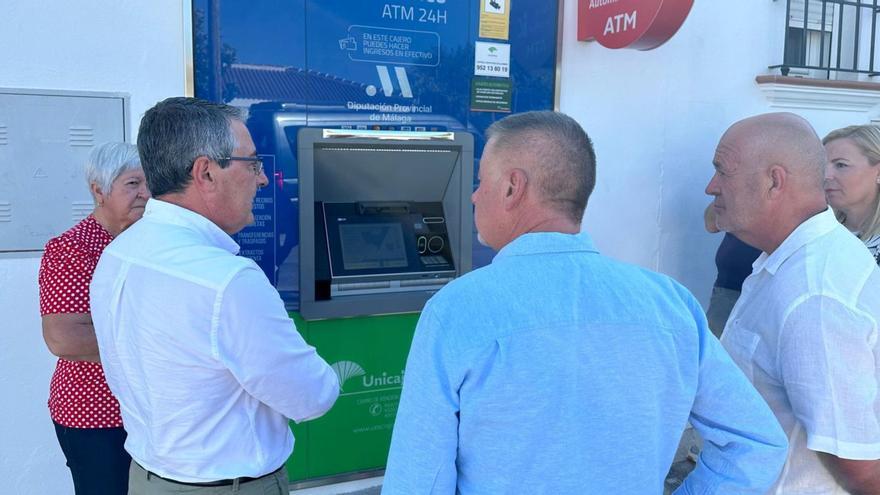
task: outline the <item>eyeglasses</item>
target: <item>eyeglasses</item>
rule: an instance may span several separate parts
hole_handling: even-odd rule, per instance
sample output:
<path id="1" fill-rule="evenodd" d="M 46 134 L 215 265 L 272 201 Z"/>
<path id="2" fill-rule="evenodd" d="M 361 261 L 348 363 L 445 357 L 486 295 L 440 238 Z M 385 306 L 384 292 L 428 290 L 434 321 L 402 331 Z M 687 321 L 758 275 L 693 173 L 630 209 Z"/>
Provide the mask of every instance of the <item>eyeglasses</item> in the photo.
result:
<path id="1" fill-rule="evenodd" d="M 261 156 L 245 157 L 230 156 L 226 157 L 222 157 L 217 160 L 218 162 L 241 161 L 249 162 L 251 163 L 250 167 L 254 174 L 254 175 L 258 176 L 262 173 L 264 168 L 263 157 Z"/>

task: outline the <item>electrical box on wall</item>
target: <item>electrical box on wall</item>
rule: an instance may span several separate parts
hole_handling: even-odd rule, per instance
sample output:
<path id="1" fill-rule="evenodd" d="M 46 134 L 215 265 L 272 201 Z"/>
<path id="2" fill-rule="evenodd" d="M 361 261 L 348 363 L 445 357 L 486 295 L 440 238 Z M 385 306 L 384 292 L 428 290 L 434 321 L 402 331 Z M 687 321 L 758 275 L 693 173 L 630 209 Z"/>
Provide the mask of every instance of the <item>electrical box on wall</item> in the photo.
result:
<path id="1" fill-rule="evenodd" d="M 92 211 L 93 202 L 84 177 L 83 166 L 93 147 L 107 141 L 128 141 L 129 96 L 121 93 L 50 91 L 0 88 L 0 253 L 24 253 L 42 250 L 46 242 L 69 228 Z"/>

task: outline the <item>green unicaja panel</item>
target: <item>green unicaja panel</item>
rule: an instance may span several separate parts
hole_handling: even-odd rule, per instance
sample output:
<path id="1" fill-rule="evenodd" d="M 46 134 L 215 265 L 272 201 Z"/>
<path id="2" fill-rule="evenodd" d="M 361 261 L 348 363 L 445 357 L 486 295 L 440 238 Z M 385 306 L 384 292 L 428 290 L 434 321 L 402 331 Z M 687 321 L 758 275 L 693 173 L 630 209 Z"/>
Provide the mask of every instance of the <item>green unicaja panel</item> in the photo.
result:
<path id="1" fill-rule="evenodd" d="M 393 425 L 400 396 L 405 364 L 419 314 L 415 313 L 310 321 L 303 320 L 298 313 L 291 313 L 301 334 L 336 371 L 340 377 L 341 393 L 333 408 L 320 418 L 300 424 L 290 423 L 296 439 L 294 452 L 287 464 L 291 481 L 330 476 L 353 472 L 385 468 Z"/>

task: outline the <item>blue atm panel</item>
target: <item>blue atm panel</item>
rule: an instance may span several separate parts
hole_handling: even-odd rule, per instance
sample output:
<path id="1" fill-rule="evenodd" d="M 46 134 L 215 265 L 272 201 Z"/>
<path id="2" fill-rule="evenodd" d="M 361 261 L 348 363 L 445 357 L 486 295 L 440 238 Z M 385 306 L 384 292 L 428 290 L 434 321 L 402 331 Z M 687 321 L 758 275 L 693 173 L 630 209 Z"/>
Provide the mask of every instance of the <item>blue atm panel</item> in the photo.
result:
<path id="1" fill-rule="evenodd" d="M 477 172 L 487 126 L 508 114 L 475 104 L 473 91 L 479 86 L 501 87 L 512 112 L 553 109 L 555 92 L 558 4 L 551 0 L 508 0 L 504 3 L 475 0 L 264 0 L 256 3 L 239 0 L 193 0 L 195 93 L 199 97 L 229 103 L 247 111 L 247 123 L 260 154 L 265 155 L 271 184 L 259 192 L 255 208 L 257 223 L 236 235 L 244 255 L 254 258 L 276 285 L 289 310 L 299 310 L 298 257 L 299 174 L 296 158 L 298 128 L 307 127 L 409 131 L 466 131 L 474 135 L 474 177 Z M 480 37 L 480 25 L 487 11 L 500 7 L 509 11 L 509 36 Z M 509 50 L 509 59 L 494 66 L 507 69 L 505 78 L 484 74 L 478 42 L 492 54 Z M 473 241 L 474 268 L 487 264 L 494 253 Z"/>

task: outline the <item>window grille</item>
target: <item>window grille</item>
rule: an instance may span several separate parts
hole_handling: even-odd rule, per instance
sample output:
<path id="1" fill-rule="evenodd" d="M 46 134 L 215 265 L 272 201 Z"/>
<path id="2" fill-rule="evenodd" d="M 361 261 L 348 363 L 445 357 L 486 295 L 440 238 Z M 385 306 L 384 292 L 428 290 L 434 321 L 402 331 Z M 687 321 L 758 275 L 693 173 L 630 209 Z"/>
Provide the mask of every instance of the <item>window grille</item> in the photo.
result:
<path id="1" fill-rule="evenodd" d="M 783 75 L 797 75 L 824 79 L 841 78 L 852 79 L 864 74 L 871 77 L 880 75 L 875 59 L 875 47 L 877 36 L 877 17 L 880 10 L 877 0 L 786 0 L 785 32 L 783 62 L 769 67 L 780 70 Z"/>

